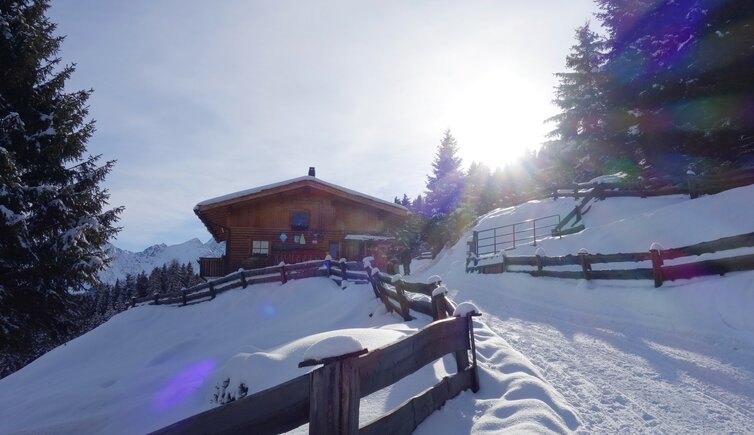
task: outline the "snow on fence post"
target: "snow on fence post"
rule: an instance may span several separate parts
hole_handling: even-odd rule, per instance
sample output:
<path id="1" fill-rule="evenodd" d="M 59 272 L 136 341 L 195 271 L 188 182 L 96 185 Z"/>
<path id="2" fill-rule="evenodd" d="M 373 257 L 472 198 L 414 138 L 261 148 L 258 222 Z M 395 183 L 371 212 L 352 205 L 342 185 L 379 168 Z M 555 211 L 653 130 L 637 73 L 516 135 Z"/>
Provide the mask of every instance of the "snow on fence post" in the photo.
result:
<path id="1" fill-rule="evenodd" d="M 278 265 L 280 269 L 280 277 L 282 285 L 287 283 L 287 278 L 285 268 L 285 262 L 283 261 L 281 261 Z"/>
<path id="2" fill-rule="evenodd" d="M 686 173 L 687 177 L 687 182 L 690 198 L 690 199 L 694 199 L 698 197 L 699 193 L 696 187 L 697 187 L 696 176 L 695 172 L 689 169 Z"/>
<path id="3" fill-rule="evenodd" d="M 653 275 L 655 288 L 661 287 L 663 283 L 663 279 L 662 268 L 663 262 L 661 252 L 663 248 L 659 243 L 653 242 L 650 247 L 650 252 L 651 256 L 652 264 Z"/>
<path id="4" fill-rule="evenodd" d="M 240 275 L 240 279 L 242 286 L 243 289 L 247 288 L 247 283 L 244 271 L 245 270 L 241 268 L 238 272 Z"/>
<path id="5" fill-rule="evenodd" d="M 341 284 L 343 289 L 347 286 L 347 259 L 345 258 L 341 258 L 339 262 L 341 262 L 340 263 L 342 282 Z"/>
<path id="6" fill-rule="evenodd" d="M 309 373 L 310 384 L 309 393 L 309 434 L 320 434 L 357 435 L 359 430 L 360 380 L 358 366 L 358 357 L 369 352 L 358 341 L 348 336 L 332 336 L 312 345 L 304 354 L 304 360 L 297 366 L 304 367 L 323 364 L 322 367 Z"/>
<path id="7" fill-rule="evenodd" d="M 159 292 L 154 292 L 153 298 L 154 302 L 154 305 L 159 305 Z"/>
<path id="8" fill-rule="evenodd" d="M 580 265 L 581 265 L 584 279 L 590 280 L 590 276 L 589 272 L 591 271 L 590 254 L 585 248 L 581 248 L 578 252 L 578 256 Z"/>
<path id="9" fill-rule="evenodd" d="M 473 326 L 473 317 L 481 316 L 481 314 L 476 306 L 469 302 L 463 302 L 457 306 L 453 313 L 453 317 L 465 317 L 467 321 L 472 359 L 471 364 L 471 369 L 473 374 L 472 379 L 472 392 L 479 392 L 479 378 L 477 366 L 477 362 Z M 469 366 L 468 352 L 465 350 L 455 352 L 455 357 L 457 365 L 457 371 L 460 372 Z"/>
<path id="10" fill-rule="evenodd" d="M 447 288 L 444 286 L 439 286 L 433 290 L 432 295 L 432 315 L 433 321 L 441 320 L 447 318 L 447 313 L 446 309 L 447 303 L 445 299 L 448 292 Z"/>
<path id="11" fill-rule="evenodd" d="M 329 278 L 330 278 L 332 274 L 331 269 L 332 262 L 332 258 L 328 253 L 325 258 L 325 266 L 328 279 Z"/>

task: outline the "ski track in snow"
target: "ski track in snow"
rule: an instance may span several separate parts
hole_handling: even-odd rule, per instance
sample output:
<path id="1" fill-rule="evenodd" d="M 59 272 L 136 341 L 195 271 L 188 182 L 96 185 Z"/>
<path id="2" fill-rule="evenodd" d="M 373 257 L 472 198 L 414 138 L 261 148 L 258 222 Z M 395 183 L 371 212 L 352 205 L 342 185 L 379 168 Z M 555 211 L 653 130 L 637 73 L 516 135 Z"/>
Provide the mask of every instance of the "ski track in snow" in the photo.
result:
<path id="1" fill-rule="evenodd" d="M 554 386 L 578 412 L 584 424 L 580 431 L 591 433 L 746 433 L 754 428 L 754 375 L 743 363 L 754 358 L 750 350 L 739 350 L 740 360 L 723 362 L 714 357 L 698 353 L 698 349 L 713 349 L 726 343 L 711 342 L 709 338 L 670 334 L 664 331 L 648 329 L 640 325 L 601 321 L 596 319 L 564 315 L 563 311 L 509 299 L 503 294 L 497 294 L 498 304 L 507 307 L 506 318 L 498 313 L 485 319 L 492 330 L 529 358 L 541 371 L 544 378 Z"/>

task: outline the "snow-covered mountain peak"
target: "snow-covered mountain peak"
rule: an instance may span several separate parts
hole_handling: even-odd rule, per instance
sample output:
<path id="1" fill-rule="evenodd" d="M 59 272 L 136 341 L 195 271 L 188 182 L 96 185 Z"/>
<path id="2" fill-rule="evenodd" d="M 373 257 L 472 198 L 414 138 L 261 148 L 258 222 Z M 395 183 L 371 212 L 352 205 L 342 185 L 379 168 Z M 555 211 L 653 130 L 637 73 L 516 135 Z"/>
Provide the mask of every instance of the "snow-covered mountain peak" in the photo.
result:
<path id="1" fill-rule="evenodd" d="M 134 252 L 119 248 L 109 243 L 106 249 L 112 260 L 108 269 L 100 273 L 101 282 L 113 283 L 118 279 L 123 279 L 128 274 L 135 275 L 143 271 L 149 273 L 154 267 L 160 267 L 175 260 L 182 263 L 192 262 L 198 272 L 198 257 L 219 257 L 225 252 L 224 243 L 218 243 L 211 239 L 205 243 L 196 237 L 185 242 L 173 245 L 161 243 L 150 246 L 140 252 Z"/>

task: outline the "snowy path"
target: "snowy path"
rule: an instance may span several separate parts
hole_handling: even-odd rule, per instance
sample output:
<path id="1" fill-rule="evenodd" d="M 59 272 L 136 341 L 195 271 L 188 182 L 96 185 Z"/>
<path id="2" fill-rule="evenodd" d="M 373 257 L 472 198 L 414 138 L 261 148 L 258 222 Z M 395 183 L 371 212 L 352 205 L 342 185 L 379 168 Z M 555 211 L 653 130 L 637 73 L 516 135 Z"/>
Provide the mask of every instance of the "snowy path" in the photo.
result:
<path id="1" fill-rule="evenodd" d="M 544 378 L 554 386 L 578 412 L 583 423 L 581 430 L 592 433 L 748 433 L 754 429 L 754 351 L 713 338 L 676 333 L 636 323 L 603 319 L 590 313 L 534 302 L 514 293 L 478 288 L 474 299 L 492 313 L 484 319 L 492 329 L 530 359 L 540 370 Z"/>

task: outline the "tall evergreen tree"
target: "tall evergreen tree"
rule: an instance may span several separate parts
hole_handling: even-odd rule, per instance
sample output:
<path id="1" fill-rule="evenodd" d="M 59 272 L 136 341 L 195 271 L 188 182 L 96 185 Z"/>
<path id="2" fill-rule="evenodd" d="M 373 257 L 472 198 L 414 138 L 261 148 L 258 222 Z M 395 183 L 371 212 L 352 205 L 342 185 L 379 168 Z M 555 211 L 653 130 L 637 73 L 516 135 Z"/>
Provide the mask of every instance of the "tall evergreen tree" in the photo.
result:
<path id="1" fill-rule="evenodd" d="M 491 172 L 489 168 L 482 163 L 472 162 L 465 177 L 462 201 L 463 207 L 472 213 L 472 215 L 477 216 L 487 212 L 493 209 L 493 198 L 484 190 L 488 187 L 491 177 Z"/>
<path id="2" fill-rule="evenodd" d="M 428 176 L 427 187 L 425 198 L 425 208 L 430 217 L 437 217 L 450 213 L 459 206 L 463 189 L 463 173 L 461 167 L 462 160 L 458 155 L 458 144 L 449 129 L 445 131 L 444 136 L 438 148 L 433 165 L 433 173 Z"/>
<path id="3" fill-rule="evenodd" d="M 106 210 L 108 192 L 99 186 L 115 162 L 99 163 L 99 156 L 87 156 L 86 143 L 94 131 L 94 122 L 88 119 L 87 100 L 91 91 L 66 92 L 65 83 L 74 71 L 73 65 L 61 65 L 58 53 L 62 37 L 54 35 L 56 26 L 44 16 L 50 4 L 45 0 L 0 0 L 0 151 L 0 312 L 3 316 L 0 320 L 0 366 L 16 368 L 34 358 L 41 352 L 64 341 L 75 328 L 75 315 L 70 290 L 96 284 L 97 274 L 105 265 L 107 257 L 102 245 L 119 230 L 115 226 L 120 208 Z"/>
<path id="4" fill-rule="evenodd" d="M 559 83 L 556 88 L 554 102 L 562 112 L 547 120 L 555 123 L 555 128 L 548 135 L 553 139 L 544 145 L 542 153 L 552 161 L 554 170 L 570 181 L 593 175 L 602 162 L 607 159 L 611 151 L 605 147 L 604 129 L 607 118 L 605 98 L 605 82 L 602 68 L 605 56 L 605 44 L 601 37 L 591 29 L 588 22 L 576 29 L 576 44 L 571 48 L 571 52 L 566 58 L 566 65 L 568 72 L 556 73 Z"/>
<path id="5" fill-rule="evenodd" d="M 608 33 L 610 50 L 604 70 L 609 83 L 608 102 L 612 112 L 609 142 L 622 145 L 629 150 L 640 149 L 647 162 L 644 166 L 667 166 L 667 161 L 680 161 L 684 155 L 694 160 L 741 161 L 751 160 L 754 152 L 754 117 L 750 109 L 751 97 L 754 93 L 754 43 L 754 26 L 750 25 L 754 17 L 754 4 L 749 0 L 734 0 L 722 2 L 695 0 L 664 2 L 629 0 L 596 0 L 601 11 L 598 15 Z"/>

